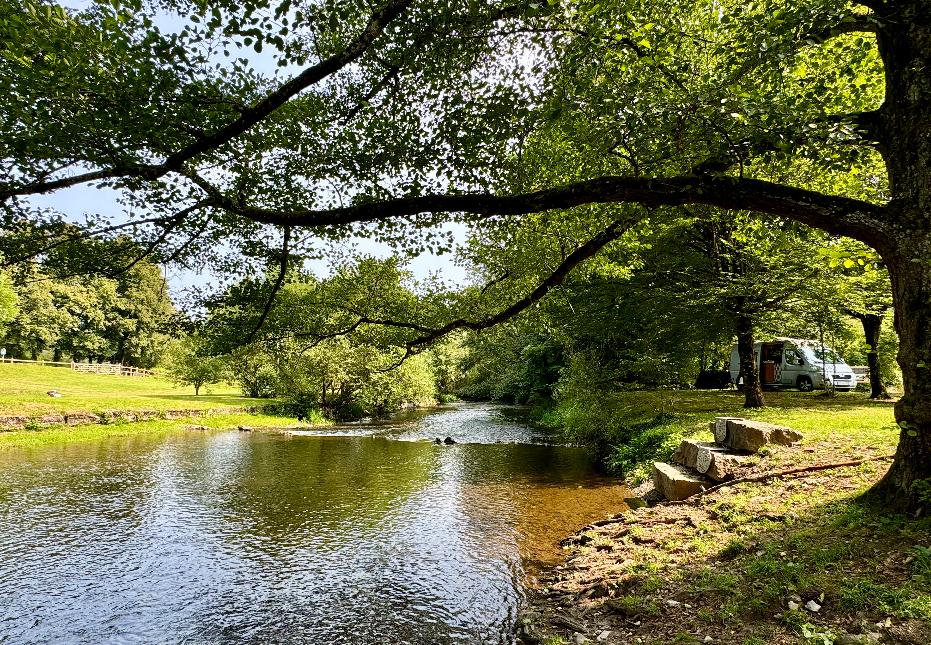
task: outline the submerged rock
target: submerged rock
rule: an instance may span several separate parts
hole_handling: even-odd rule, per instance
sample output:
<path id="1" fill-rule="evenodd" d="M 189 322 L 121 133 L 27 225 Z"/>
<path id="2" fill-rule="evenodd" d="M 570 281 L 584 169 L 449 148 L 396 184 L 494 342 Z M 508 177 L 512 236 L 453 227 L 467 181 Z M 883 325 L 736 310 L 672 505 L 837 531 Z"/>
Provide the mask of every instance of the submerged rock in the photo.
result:
<path id="1" fill-rule="evenodd" d="M 447 445 L 452 445 L 456 443 L 457 442 L 450 437 L 448 436 L 444 439 L 443 443 Z"/>

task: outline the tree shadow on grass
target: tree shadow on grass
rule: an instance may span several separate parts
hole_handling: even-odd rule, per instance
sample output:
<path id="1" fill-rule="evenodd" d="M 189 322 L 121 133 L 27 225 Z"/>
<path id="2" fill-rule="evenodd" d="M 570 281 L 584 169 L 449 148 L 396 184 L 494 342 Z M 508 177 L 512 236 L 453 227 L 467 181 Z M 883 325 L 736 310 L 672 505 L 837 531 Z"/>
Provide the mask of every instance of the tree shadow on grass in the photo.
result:
<path id="1" fill-rule="evenodd" d="M 569 592 L 578 608 L 587 608 L 584 619 L 597 630 L 610 629 L 624 643 L 640 638 L 646 643 L 702 642 L 707 635 L 716 643 L 743 645 L 803 643 L 832 644 L 840 634 L 881 634 L 882 642 L 921 645 L 931 644 L 931 518 L 915 519 L 887 514 L 857 498 L 863 489 L 879 477 L 886 465 L 876 462 L 843 472 L 774 482 L 767 486 L 743 484 L 718 491 L 692 504 L 664 505 L 627 514 L 615 522 L 582 534 L 580 551 L 572 560 L 569 572 L 549 581 L 557 591 Z"/>

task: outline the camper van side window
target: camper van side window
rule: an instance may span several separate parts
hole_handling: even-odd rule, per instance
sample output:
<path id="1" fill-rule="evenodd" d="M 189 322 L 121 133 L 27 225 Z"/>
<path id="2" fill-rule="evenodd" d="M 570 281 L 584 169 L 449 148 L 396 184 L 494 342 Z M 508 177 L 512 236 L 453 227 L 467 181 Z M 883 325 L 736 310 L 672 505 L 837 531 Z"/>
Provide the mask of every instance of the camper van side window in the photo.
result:
<path id="1" fill-rule="evenodd" d="M 785 360 L 786 364 L 793 365 L 802 365 L 803 363 L 800 354 L 794 349 L 788 349 L 785 354 Z"/>

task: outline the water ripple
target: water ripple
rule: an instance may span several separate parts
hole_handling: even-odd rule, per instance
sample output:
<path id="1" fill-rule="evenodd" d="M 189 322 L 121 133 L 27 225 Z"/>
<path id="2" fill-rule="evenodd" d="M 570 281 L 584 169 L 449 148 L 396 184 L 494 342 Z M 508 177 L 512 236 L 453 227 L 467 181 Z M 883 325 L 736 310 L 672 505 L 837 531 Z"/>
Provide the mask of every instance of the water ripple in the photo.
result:
<path id="1" fill-rule="evenodd" d="M 231 432 L 109 439 L 102 442 L 6 451 L 0 459 L 0 643 L 294 643 L 321 642 L 363 645 L 379 643 L 440 644 L 509 642 L 527 567 L 559 557 L 557 539 L 582 523 L 619 507 L 624 489 L 594 475 L 587 457 L 580 450 L 543 444 L 540 434 L 493 406 L 467 405 L 384 424 L 337 428 L 342 436 L 289 438 Z M 439 446 L 424 442 L 385 440 L 434 436 L 456 436 L 461 445 Z M 499 440 L 527 443 L 494 445 Z"/>

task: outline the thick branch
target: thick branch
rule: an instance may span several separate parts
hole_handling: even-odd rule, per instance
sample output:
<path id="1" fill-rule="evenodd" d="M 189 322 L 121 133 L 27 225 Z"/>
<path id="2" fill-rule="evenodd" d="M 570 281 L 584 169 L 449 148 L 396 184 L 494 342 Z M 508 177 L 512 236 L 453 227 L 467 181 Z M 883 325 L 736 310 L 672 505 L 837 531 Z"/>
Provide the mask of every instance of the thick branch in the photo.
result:
<path id="1" fill-rule="evenodd" d="M 879 26 L 874 18 L 865 16 L 856 16 L 838 23 L 834 24 L 820 32 L 810 35 L 809 38 L 814 41 L 820 43 L 842 34 L 857 33 L 874 33 L 878 31 Z"/>
<path id="2" fill-rule="evenodd" d="M 632 219 L 614 222 L 601 232 L 577 248 L 564 259 L 553 272 L 542 281 L 531 293 L 500 311 L 481 320 L 473 321 L 461 318 L 426 333 L 407 343 L 408 353 L 417 348 L 428 344 L 459 329 L 466 329 L 477 331 L 491 327 L 512 318 L 543 298 L 551 289 L 561 284 L 572 270 L 587 259 L 592 257 L 608 244 L 623 235 L 634 222 Z"/>
<path id="3" fill-rule="evenodd" d="M 290 255 L 289 246 L 291 230 L 290 227 L 284 227 L 279 272 L 259 319 L 254 327 L 247 336 L 244 345 L 252 342 L 256 335 L 263 325 L 270 312 L 277 295 L 284 283 L 287 272 L 289 257 Z"/>
<path id="4" fill-rule="evenodd" d="M 427 213 L 469 213 L 486 217 L 524 214 L 596 203 L 636 203 L 650 208 L 691 204 L 704 204 L 730 210 L 744 210 L 785 217 L 834 234 L 852 237 L 879 248 L 886 247 L 882 222 L 884 207 L 859 200 L 830 195 L 760 180 L 722 176 L 689 176 L 662 178 L 644 178 L 607 176 L 530 193 L 501 196 L 487 193 L 439 194 L 394 199 L 332 209 L 280 210 L 243 206 L 228 198 L 201 179 L 194 178 L 219 206 L 253 221 L 271 224 L 309 227 L 343 225 L 360 222 L 375 222 Z"/>

